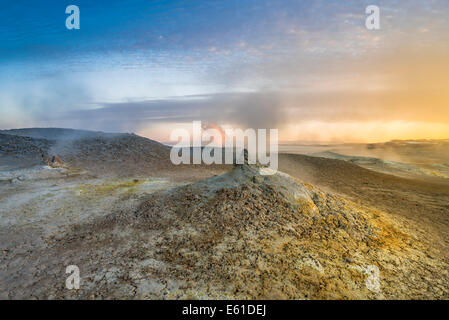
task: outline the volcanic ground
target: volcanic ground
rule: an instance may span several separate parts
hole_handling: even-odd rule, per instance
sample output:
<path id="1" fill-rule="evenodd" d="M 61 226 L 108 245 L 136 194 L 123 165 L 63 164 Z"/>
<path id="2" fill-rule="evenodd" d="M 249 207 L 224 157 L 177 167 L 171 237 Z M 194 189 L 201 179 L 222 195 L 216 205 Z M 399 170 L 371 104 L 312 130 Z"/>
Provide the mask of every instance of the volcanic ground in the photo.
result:
<path id="1" fill-rule="evenodd" d="M 288 154 L 279 155 L 280 171 L 273 175 L 262 175 L 265 168 L 255 165 L 193 165 L 173 166 L 169 159 L 170 147 L 133 134 L 112 134 L 64 129 L 19 129 L 0 132 L 0 299 L 224 299 L 449 299 L 448 239 L 449 185 L 443 177 L 424 178 L 390 174 L 361 167 L 352 161 Z M 79 266 L 81 278 L 80 289 L 70 290 L 65 287 L 67 265 Z M 374 289 L 366 284 L 374 267 L 379 271 L 379 289 Z"/>

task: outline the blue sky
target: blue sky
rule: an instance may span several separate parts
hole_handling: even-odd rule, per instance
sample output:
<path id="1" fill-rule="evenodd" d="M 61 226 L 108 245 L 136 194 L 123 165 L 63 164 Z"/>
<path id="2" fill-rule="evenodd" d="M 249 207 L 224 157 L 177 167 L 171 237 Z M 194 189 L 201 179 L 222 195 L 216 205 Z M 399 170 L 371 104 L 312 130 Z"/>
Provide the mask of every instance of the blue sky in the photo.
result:
<path id="1" fill-rule="evenodd" d="M 3 4 L 1 14 L 2 27 L 0 35 L 3 45 L 2 54 L 11 59 L 34 56 L 50 57 L 54 58 L 74 51 L 78 54 L 112 52 L 132 52 L 139 49 L 172 50 L 184 50 L 199 49 L 210 46 L 232 47 L 238 42 L 249 42 L 253 44 L 262 44 L 274 39 L 289 26 L 294 27 L 301 25 L 309 29 L 322 30 L 323 25 L 336 20 L 338 14 L 359 14 L 364 8 L 363 1 L 315 1 L 275 1 L 253 0 L 240 1 L 236 0 L 220 1 L 215 0 L 199 1 L 110 1 L 106 3 L 98 1 L 50 1 L 39 2 L 33 1 L 22 1 Z M 82 10 L 82 28 L 75 32 L 64 29 L 65 9 L 68 4 L 77 4 Z"/>
<path id="2" fill-rule="evenodd" d="M 278 127 L 284 131 L 284 139 L 330 139 L 331 135 L 315 136 L 309 133 L 293 135 L 301 126 L 310 131 L 330 123 L 343 132 L 335 138 L 347 140 L 353 127 L 341 129 L 345 122 L 357 128 L 367 123 L 374 133 L 378 122 L 391 131 L 386 123 L 409 125 L 424 120 L 432 124 L 442 119 L 419 113 L 423 105 L 411 105 L 413 112 L 406 112 L 402 103 L 392 106 L 388 96 L 403 90 L 406 66 L 417 60 L 429 71 L 423 76 L 445 82 L 438 70 L 445 66 L 444 57 L 447 53 L 449 2 L 442 0 L 420 1 L 416 0 L 364 1 L 319 0 L 273 1 L 256 0 L 196 1 L 59 1 L 3 1 L 0 14 L 0 127 L 56 126 L 109 131 L 133 131 L 162 141 L 169 134 L 168 127 L 184 125 L 195 119 L 226 125 L 261 127 Z M 365 28 L 365 6 L 376 3 L 381 9 L 381 30 L 373 32 Z M 65 7 L 71 4 L 79 5 L 81 15 L 81 30 L 66 30 L 65 25 Z M 446 96 L 439 97 L 437 110 L 444 110 Z M 405 83 L 408 87 L 428 91 L 418 83 Z M 369 139 L 370 132 L 359 132 L 360 140 Z M 387 86 L 398 87 L 394 93 L 387 90 Z M 443 119 L 449 121 L 449 114 L 443 113 Z M 400 60 L 396 52 L 403 54 Z"/>

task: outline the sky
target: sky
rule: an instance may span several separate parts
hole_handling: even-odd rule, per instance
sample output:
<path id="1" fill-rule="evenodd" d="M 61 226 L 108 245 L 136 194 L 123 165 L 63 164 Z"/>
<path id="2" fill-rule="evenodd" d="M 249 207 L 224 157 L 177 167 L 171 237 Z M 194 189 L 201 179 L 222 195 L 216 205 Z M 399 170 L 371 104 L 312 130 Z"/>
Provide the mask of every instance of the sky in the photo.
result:
<path id="1" fill-rule="evenodd" d="M 449 1 L 445 0 L 302 0 L 268 1 L 264 0 L 126 1 L 49 0 L 40 2 L 23 0 L 12 2 L 0 1 L 0 129 L 27 127 L 62 127 L 113 132 L 132 132 L 161 141 L 168 141 L 171 131 L 178 128 L 190 128 L 193 120 L 224 128 L 277 128 L 281 142 L 380 142 L 395 139 L 449 139 Z M 380 30 L 368 30 L 365 26 L 367 5 L 377 5 L 380 9 Z M 67 6 L 74 4 L 80 8 L 80 30 L 68 30 L 65 25 Z"/>

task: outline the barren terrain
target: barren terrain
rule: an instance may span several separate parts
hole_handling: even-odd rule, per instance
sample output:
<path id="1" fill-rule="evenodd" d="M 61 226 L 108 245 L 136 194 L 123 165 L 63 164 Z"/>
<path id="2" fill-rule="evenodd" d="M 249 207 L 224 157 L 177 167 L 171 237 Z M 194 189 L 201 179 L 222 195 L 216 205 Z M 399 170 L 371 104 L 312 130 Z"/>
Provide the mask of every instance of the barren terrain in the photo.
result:
<path id="1" fill-rule="evenodd" d="M 265 168 L 254 165 L 222 166 L 191 165 L 173 166 L 168 157 L 170 148 L 161 144 L 132 134 L 109 134 L 60 129 L 27 129 L 0 132 L 0 245 L 0 298 L 72 299 L 180 299 L 184 298 L 323 299 L 449 299 L 448 225 L 449 221 L 449 185 L 445 178 L 384 173 L 362 167 L 351 161 L 281 153 L 279 173 L 269 176 L 260 174 Z M 69 265 L 78 265 L 81 275 L 80 290 L 67 290 L 65 268 Z M 379 268 L 380 290 L 372 290 L 366 285 L 370 265 Z"/>

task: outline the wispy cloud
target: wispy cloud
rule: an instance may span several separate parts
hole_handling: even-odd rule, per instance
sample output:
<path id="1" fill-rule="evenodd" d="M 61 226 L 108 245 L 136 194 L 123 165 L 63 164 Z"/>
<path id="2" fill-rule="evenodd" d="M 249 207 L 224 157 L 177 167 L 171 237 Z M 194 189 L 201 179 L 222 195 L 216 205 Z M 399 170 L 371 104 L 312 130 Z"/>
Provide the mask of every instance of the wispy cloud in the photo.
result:
<path id="1" fill-rule="evenodd" d="M 10 18 L 19 14 L 14 3 L 0 13 L 0 22 L 9 24 L 0 30 L 0 40 L 6 44 L 0 54 L 0 127 L 33 126 L 57 126 L 112 131 L 142 131 L 151 136 L 151 127 L 169 132 L 171 125 L 197 120 L 254 128 L 279 128 L 293 137 L 300 126 L 316 128 L 312 123 L 325 125 L 351 123 L 353 128 L 384 123 L 449 123 L 449 81 L 444 71 L 448 70 L 449 42 L 447 38 L 449 3 L 442 0 L 378 1 L 381 11 L 381 31 L 371 32 L 364 28 L 365 8 L 372 1 L 256 1 L 156 2 L 132 1 L 125 7 L 119 2 L 112 1 L 108 6 L 80 0 L 83 24 L 79 33 L 69 33 L 56 22 L 61 3 L 37 16 L 34 10 L 25 10 L 15 22 Z M 388 126 L 379 126 L 379 130 L 390 130 Z M 443 125 L 441 135 L 449 134 Z M 371 139 L 367 132 L 362 139 Z M 340 124 L 334 130 L 343 130 Z"/>

